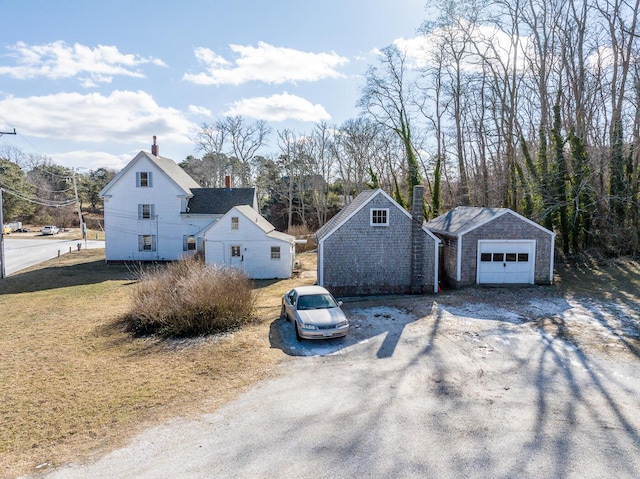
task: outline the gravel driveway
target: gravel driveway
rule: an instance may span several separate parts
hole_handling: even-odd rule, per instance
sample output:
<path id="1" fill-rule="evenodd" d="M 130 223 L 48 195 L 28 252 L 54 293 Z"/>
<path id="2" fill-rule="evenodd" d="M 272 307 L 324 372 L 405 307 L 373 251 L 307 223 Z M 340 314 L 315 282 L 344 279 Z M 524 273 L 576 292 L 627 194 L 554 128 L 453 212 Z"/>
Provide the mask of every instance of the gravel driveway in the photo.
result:
<path id="1" fill-rule="evenodd" d="M 357 477 L 410 478 L 510 477 L 640 478 L 640 332 L 637 325 L 640 307 L 634 303 L 606 303 L 556 296 L 551 288 L 473 290 L 462 296 L 455 293 L 433 296 L 382 298 L 346 302 L 343 308 L 352 321 L 353 330 L 345 339 L 296 343 L 291 324 L 276 319 L 271 325 L 270 342 L 288 355 L 277 378 L 264 381 L 215 413 L 193 420 L 177 419 L 136 436 L 127 447 L 113 452 L 91 464 L 66 466 L 48 472 L 48 478 L 350 478 Z"/>

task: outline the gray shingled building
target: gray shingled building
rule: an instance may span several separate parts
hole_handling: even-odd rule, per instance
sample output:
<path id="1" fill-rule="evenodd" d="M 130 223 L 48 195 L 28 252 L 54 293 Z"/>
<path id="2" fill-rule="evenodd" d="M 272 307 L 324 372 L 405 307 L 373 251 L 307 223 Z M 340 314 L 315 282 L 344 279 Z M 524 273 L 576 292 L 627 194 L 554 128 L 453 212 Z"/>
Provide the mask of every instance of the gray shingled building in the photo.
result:
<path id="1" fill-rule="evenodd" d="M 457 207 L 456 208 L 426 223 L 426 227 L 442 240 L 442 252 L 440 264 L 440 277 L 444 284 L 450 287 L 458 287 L 479 284 L 550 284 L 553 280 L 554 252 L 555 234 L 527 218 L 507 208 Z"/>
<path id="2" fill-rule="evenodd" d="M 438 263 L 439 241 L 423 224 L 422 208 L 423 202 L 423 187 L 419 186 L 414 189 L 413 216 L 381 189 L 363 191 L 315 234 L 318 244 L 318 284 L 325 287 L 338 296 L 405 293 L 438 292 Z"/>

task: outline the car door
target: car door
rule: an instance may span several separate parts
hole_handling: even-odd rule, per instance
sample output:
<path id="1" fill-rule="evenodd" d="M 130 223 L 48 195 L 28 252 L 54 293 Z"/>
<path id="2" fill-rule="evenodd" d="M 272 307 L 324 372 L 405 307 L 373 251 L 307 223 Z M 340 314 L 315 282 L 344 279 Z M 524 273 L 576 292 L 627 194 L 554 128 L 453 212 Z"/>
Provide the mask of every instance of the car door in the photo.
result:
<path id="1" fill-rule="evenodd" d="M 297 299 L 297 291 L 293 290 L 286 294 L 285 299 L 285 307 L 287 319 L 291 321 L 295 321 L 295 311 Z"/>

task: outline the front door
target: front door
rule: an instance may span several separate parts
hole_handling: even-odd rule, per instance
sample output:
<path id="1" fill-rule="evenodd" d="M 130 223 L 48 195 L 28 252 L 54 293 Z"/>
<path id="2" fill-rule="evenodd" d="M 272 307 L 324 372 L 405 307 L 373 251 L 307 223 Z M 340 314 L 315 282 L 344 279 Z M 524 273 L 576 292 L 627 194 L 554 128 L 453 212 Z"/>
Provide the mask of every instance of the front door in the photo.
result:
<path id="1" fill-rule="evenodd" d="M 242 264 L 243 258 L 241 245 L 233 245 L 231 246 L 230 259 L 231 259 L 230 263 L 232 266 L 236 266 L 240 267 Z"/>

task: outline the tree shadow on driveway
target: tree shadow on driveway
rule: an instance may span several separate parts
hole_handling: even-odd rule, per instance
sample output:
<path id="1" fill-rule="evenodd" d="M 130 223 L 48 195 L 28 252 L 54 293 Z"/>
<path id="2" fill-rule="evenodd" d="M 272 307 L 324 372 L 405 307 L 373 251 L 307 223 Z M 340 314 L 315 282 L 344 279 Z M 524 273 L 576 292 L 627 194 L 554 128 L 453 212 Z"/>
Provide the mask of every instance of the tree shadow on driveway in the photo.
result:
<path id="1" fill-rule="evenodd" d="M 375 355 L 378 359 L 388 358 L 392 356 L 406 326 L 429 314 L 433 303 L 432 297 L 400 296 L 346 299 L 342 307 L 350 323 L 350 331 L 345 337 L 316 340 L 297 340 L 293 324 L 286 320 L 279 318 L 271 323 L 269 335 L 271 347 L 280 349 L 286 354 L 292 356 L 325 356 L 335 354 L 339 354 L 345 350 L 359 344 L 365 344 L 369 347 L 377 349 Z M 416 303 L 417 298 L 421 306 L 419 313 L 413 311 L 411 307 L 407 305 L 408 299 Z"/>

